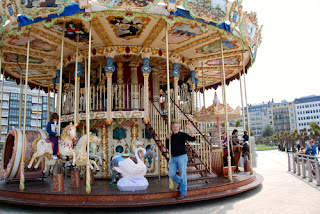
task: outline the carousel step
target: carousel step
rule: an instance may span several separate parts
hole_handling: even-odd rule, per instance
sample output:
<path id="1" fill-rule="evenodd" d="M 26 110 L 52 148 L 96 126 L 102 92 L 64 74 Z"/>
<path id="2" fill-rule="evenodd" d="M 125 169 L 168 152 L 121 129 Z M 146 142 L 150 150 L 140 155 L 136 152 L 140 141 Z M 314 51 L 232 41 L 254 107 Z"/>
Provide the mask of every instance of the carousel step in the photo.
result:
<path id="1" fill-rule="evenodd" d="M 187 167 L 193 167 L 201 165 L 201 163 L 189 163 L 188 162 Z"/>
<path id="2" fill-rule="evenodd" d="M 187 171 L 187 174 L 190 174 L 203 173 L 207 171 L 203 169 L 204 170 L 193 170 Z"/>
<path id="3" fill-rule="evenodd" d="M 187 182 L 193 182 L 207 180 L 212 179 L 212 177 L 201 177 L 197 178 L 193 178 L 187 179 Z"/>

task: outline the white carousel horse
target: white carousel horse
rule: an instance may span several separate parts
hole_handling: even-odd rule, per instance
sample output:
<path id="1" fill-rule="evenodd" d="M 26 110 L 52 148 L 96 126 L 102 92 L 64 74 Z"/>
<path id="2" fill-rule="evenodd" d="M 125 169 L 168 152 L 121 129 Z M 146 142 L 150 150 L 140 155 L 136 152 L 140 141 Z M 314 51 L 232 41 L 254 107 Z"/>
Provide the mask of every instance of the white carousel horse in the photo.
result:
<path id="1" fill-rule="evenodd" d="M 97 160 L 99 160 L 99 164 L 102 165 L 102 158 L 101 158 L 103 155 L 103 160 L 107 159 L 106 158 L 105 152 L 103 150 L 99 150 L 100 146 L 98 149 L 97 143 L 93 142 L 90 142 L 89 151 L 89 158 L 95 160 L 97 163 Z"/>
<path id="2" fill-rule="evenodd" d="M 78 166 L 82 166 L 87 164 L 88 151 L 87 148 L 87 134 L 84 134 L 79 140 L 75 148 L 73 149 L 75 150 L 77 155 L 76 156 L 75 165 Z M 98 145 L 101 143 L 101 138 L 98 137 L 91 133 L 90 132 L 90 136 L 89 141 Z M 99 169 L 99 168 L 95 160 L 89 160 L 90 164 L 90 168 L 92 169 L 95 167 L 98 171 Z"/>
<path id="3" fill-rule="evenodd" d="M 73 158 L 73 165 L 75 164 L 76 154 L 74 150 L 73 149 L 73 141 L 76 137 L 77 136 L 76 131 L 76 126 L 71 123 L 66 127 L 64 128 L 61 134 L 58 146 L 58 151 L 59 155 L 64 156 L 72 156 Z M 38 138 L 34 140 L 32 144 L 32 148 L 34 149 L 34 153 L 29 163 L 28 168 L 32 168 L 31 167 L 33 163 L 36 158 L 39 158 L 38 161 L 34 167 L 34 169 L 38 167 L 42 159 L 46 157 L 52 157 L 53 152 L 52 143 L 47 142 L 46 139 Z M 47 169 L 47 165 L 53 165 L 55 164 L 57 160 L 53 160 L 53 159 L 50 160 L 46 159 L 44 173 Z"/>

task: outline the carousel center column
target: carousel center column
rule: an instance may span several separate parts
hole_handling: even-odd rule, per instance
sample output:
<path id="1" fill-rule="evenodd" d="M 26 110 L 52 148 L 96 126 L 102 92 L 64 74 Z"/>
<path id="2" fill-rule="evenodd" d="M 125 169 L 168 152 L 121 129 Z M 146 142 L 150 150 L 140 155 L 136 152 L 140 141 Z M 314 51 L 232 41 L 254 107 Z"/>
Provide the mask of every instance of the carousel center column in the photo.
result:
<path id="1" fill-rule="evenodd" d="M 149 65 L 149 59 L 151 54 L 151 50 L 147 48 L 146 48 L 142 54 L 143 61 L 143 65 L 141 69 L 143 74 L 144 80 L 144 111 L 145 115 L 143 121 L 146 125 L 147 124 L 150 122 L 149 113 L 149 76 L 151 72 L 151 68 Z"/>
<path id="2" fill-rule="evenodd" d="M 139 90 L 138 79 L 138 75 L 137 71 L 139 64 L 130 64 L 131 72 L 131 104 L 131 108 L 132 110 L 136 110 L 140 109 L 139 102 L 139 96 L 140 98 Z"/>
<path id="3" fill-rule="evenodd" d="M 191 95 L 191 99 L 192 113 L 195 113 L 196 112 L 195 103 L 195 95 L 196 79 L 196 73 L 195 68 L 192 64 L 188 67 L 190 67 L 191 83 L 191 91 L 192 89 Z"/>
<path id="4" fill-rule="evenodd" d="M 82 74 L 81 63 L 83 59 L 82 55 L 78 55 L 80 56 L 76 56 L 76 68 L 74 74 L 74 75 L 76 79 L 75 83 L 75 87 L 74 96 L 75 96 L 74 103 L 74 124 L 76 124 L 78 120 L 79 116 L 78 114 L 79 110 L 79 102 L 80 82 L 80 78 Z"/>
<path id="5" fill-rule="evenodd" d="M 179 102 L 178 95 L 179 94 L 178 89 L 179 91 L 178 83 L 180 75 L 179 67 L 179 63 L 178 62 L 179 58 L 178 56 L 174 56 L 173 59 L 173 68 L 172 72 L 174 83 L 174 101 L 177 106 L 179 106 Z M 174 121 L 179 121 L 179 116 L 177 108 L 174 112 Z M 175 107 L 173 108 L 176 108 L 176 106 L 174 105 Z"/>
<path id="6" fill-rule="evenodd" d="M 115 52 L 112 48 L 108 48 L 106 52 L 106 60 L 107 64 L 105 68 L 105 72 L 107 79 L 107 118 L 106 120 L 107 124 L 111 124 L 113 122 L 112 115 L 112 105 L 111 107 L 112 99 L 113 99 L 112 96 L 113 92 L 112 91 L 112 77 L 114 70 L 115 72 L 115 67 L 113 64 L 113 60 L 114 52 Z"/>
<path id="7" fill-rule="evenodd" d="M 152 77 L 153 87 L 153 101 L 154 105 L 158 108 L 159 111 L 160 109 L 160 97 L 159 93 L 160 89 L 159 80 L 159 71 L 157 69 L 153 69 Z"/>
<path id="8" fill-rule="evenodd" d="M 101 169 L 102 178 L 107 178 L 109 170 L 108 167 L 108 159 L 109 161 L 108 152 L 108 140 L 107 142 L 108 132 L 107 126 L 105 123 L 102 128 L 102 136 L 101 147 L 104 153 L 106 158 L 102 160 L 102 171 Z"/>
<path id="9" fill-rule="evenodd" d="M 124 81 L 123 70 L 124 72 L 123 64 L 124 63 L 120 62 L 118 63 L 117 64 L 117 78 L 118 90 L 116 99 L 118 100 L 117 102 L 118 106 L 117 104 L 118 109 L 123 110 L 124 106 L 125 97 L 124 94 L 124 84 L 123 86 Z"/>

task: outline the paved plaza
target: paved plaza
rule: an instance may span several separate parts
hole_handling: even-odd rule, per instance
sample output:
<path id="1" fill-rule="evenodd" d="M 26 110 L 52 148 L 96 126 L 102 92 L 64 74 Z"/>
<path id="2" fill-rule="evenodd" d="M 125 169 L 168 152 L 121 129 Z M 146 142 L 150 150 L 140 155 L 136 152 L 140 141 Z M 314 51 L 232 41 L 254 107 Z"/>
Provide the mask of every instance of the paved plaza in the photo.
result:
<path id="1" fill-rule="evenodd" d="M 258 152 L 258 164 L 254 171 L 264 176 L 264 182 L 257 188 L 247 192 L 230 197 L 206 201 L 175 205 L 140 208 L 95 209 L 64 208 L 41 208 L 6 204 L 0 202 L 0 213 L 73 213 L 77 214 L 82 213 L 139 213 L 143 214 L 154 213 L 170 213 L 174 214 L 178 213 L 195 214 L 214 214 L 219 213 L 224 214 L 244 214 L 257 213 L 262 214 L 281 213 L 296 214 L 320 213 L 320 188 L 313 183 L 309 183 L 306 179 L 302 179 L 288 171 L 287 162 L 287 154 L 276 150 Z"/>

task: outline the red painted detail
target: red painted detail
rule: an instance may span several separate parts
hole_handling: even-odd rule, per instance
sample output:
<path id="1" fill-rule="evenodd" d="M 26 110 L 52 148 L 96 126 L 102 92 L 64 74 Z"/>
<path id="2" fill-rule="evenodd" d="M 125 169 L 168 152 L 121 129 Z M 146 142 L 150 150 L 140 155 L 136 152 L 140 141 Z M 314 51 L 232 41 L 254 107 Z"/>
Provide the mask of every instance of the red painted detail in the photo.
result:
<path id="1" fill-rule="evenodd" d="M 126 54 L 127 53 L 130 53 L 130 47 L 127 46 L 125 49 Z"/>
<path id="2" fill-rule="evenodd" d="M 158 52 L 159 56 L 162 56 L 163 52 L 162 54 L 162 50 L 159 50 Z"/>

